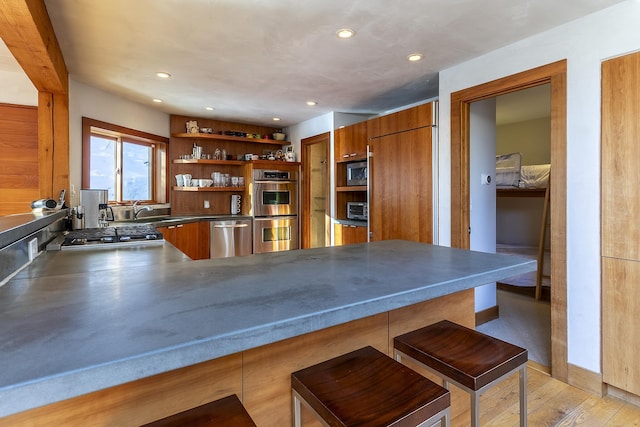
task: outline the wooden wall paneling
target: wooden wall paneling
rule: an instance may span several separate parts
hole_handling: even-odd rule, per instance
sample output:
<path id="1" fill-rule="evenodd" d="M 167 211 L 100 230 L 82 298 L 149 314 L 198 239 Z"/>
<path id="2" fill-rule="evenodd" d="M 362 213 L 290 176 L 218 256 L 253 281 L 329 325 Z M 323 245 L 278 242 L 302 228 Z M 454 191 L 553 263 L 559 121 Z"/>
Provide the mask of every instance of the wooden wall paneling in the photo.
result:
<path id="1" fill-rule="evenodd" d="M 0 189 L 3 195 L 0 201 L 0 215 L 23 213 L 30 211 L 30 202 L 39 198 L 38 153 L 38 112 L 35 107 L 0 104 L 0 162 L 4 165 L 0 171 Z"/>
<path id="2" fill-rule="evenodd" d="M 566 303 L 567 293 L 566 270 L 566 86 L 566 59 L 510 76 L 451 93 L 451 246 L 469 249 L 470 239 L 468 232 L 470 224 L 469 193 L 469 108 L 471 103 L 547 83 L 551 84 L 551 160 L 554 178 L 551 184 L 551 211 L 552 283 L 551 290 L 552 332 L 552 376 L 563 381 L 568 381 L 568 365 Z"/>
<path id="3" fill-rule="evenodd" d="M 64 426 L 68 427 L 81 426 L 104 427 L 111 426 L 134 426 L 144 424 L 200 405 L 235 393 L 242 400 L 242 354 L 235 354 L 226 357 L 183 368 L 49 405 L 0 419 L 0 425 L 16 427 L 47 426 Z"/>
<path id="4" fill-rule="evenodd" d="M 603 279 L 602 306 L 603 319 L 602 324 L 602 366 L 604 382 L 636 395 L 640 395 L 640 371 L 638 367 L 638 350 L 640 346 L 640 335 L 637 328 L 637 321 L 640 317 L 640 267 L 640 261 L 617 259 L 604 257 L 602 261 L 602 275 Z"/>
<path id="5" fill-rule="evenodd" d="M 606 61 L 602 64 L 602 107 L 601 180 L 602 256 L 640 260 L 640 223 L 636 220 L 640 209 L 640 198 L 638 194 L 638 184 L 640 177 L 638 170 L 638 159 L 640 159 L 640 87 L 640 52 Z"/>
<path id="6" fill-rule="evenodd" d="M 69 127 L 68 94 L 56 94 L 40 92 L 38 99 L 38 130 L 39 150 L 38 161 L 39 168 L 40 198 L 53 198 L 57 200 L 59 194 L 62 189 L 69 190 Z"/>

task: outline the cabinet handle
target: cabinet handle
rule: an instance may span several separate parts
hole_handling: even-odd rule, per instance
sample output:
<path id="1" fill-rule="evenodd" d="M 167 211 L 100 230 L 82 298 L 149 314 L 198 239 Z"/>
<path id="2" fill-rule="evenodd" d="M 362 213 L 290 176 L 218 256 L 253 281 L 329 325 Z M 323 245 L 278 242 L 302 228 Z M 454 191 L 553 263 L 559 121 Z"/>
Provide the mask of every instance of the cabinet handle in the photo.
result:
<path id="1" fill-rule="evenodd" d="M 166 228 L 171 229 L 172 229 L 176 227 L 177 226 L 169 226 Z"/>
<path id="2" fill-rule="evenodd" d="M 342 156 L 343 158 L 347 158 L 350 157 L 350 154 L 343 154 Z"/>
<path id="3" fill-rule="evenodd" d="M 183 224 L 180 224 L 175 227 L 179 228 L 182 228 L 183 226 Z"/>
<path id="4" fill-rule="evenodd" d="M 352 153 L 351 152 L 350 157 L 354 157 L 357 156 L 357 153 Z"/>

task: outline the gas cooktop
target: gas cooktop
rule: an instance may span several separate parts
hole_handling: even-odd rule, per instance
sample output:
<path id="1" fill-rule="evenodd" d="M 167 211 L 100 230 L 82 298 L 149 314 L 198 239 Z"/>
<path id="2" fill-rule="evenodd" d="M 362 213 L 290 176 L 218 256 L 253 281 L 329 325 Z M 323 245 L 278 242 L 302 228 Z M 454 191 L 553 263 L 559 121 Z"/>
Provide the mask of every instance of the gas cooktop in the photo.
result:
<path id="1" fill-rule="evenodd" d="M 142 225 L 117 227 L 93 228 L 69 231 L 64 233 L 59 244 L 61 250 L 74 249 L 96 249 L 155 244 L 164 244 L 163 236 L 154 226 L 147 224 Z"/>

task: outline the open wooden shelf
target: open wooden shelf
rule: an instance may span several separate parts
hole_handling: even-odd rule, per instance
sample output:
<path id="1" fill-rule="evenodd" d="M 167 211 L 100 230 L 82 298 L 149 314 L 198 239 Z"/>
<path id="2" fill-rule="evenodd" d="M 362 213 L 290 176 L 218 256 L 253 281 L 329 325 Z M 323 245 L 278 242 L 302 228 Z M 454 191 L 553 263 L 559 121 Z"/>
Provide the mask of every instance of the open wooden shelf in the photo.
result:
<path id="1" fill-rule="evenodd" d="M 291 145 L 290 141 L 282 141 L 269 139 L 251 138 L 235 136 L 215 134 L 206 134 L 200 133 L 196 134 L 188 133 L 172 133 L 171 136 L 177 138 L 209 139 L 215 140 L 234 141 L 257 143 L 284 145 Z"/>
<path id="2" fill-rule="evenodd" d="M 247 162 L 239 160 L 224 160 L 202 159 L 174 159 L 173 162 L 175 164 L 198 164 L 221 165 L 243 165 Z"/>
<path id="3" fill-rule="evenodd" d="M 192 192 L 243 192 L 245 189 L 245 187 L 193 187 L 177 186 L 173 186 L 173 190 L 177 191 Z"/>
<path id="4" fill-rule="evenodd" d="M 336 191 L 339 192 L 356 192 L 367 191 L 367 186 L 338 186 L 340 187 L 336 187 Z"/>

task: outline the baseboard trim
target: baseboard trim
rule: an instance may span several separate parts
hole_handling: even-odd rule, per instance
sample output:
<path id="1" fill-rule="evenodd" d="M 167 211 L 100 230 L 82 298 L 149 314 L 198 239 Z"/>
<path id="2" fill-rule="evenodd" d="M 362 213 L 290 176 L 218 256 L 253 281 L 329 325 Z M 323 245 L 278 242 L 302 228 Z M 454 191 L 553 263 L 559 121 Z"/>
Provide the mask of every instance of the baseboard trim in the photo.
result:
<path id="1" fill-rule="evenodd" d="M 634 394 L 618 388 L 611 385 L 605 384 L 604 388 L 606 391 L 606 395 L 612 396 L 620 399 L 624 401 L 632 404 L 636 406 L 640 406 L 640 396 Z"/>
<path id="2" fill-rule="evenodd" d="M 475 323 L 476 327 L 480 325 L 499 318 L 499 309 L 498 305 L 486 309 L 475 313 Z"/>
<path id="3" fill-rule="evenodd" d="M 568 366 L 568 384 L 575 387 L 603 398 L 606 389 L 602 379 L 602 374 L 585 369 L 569 363 Z"/>

